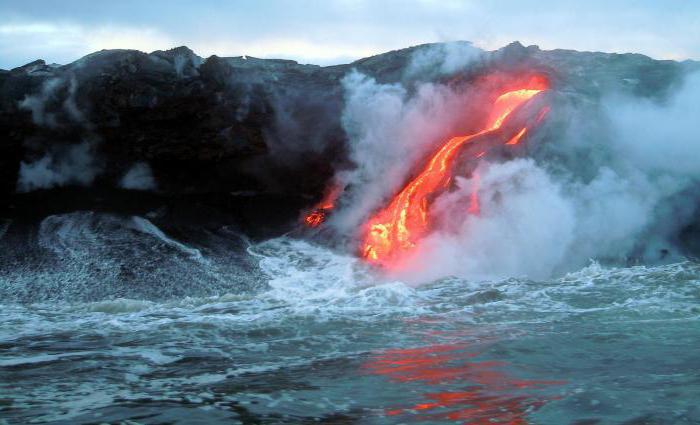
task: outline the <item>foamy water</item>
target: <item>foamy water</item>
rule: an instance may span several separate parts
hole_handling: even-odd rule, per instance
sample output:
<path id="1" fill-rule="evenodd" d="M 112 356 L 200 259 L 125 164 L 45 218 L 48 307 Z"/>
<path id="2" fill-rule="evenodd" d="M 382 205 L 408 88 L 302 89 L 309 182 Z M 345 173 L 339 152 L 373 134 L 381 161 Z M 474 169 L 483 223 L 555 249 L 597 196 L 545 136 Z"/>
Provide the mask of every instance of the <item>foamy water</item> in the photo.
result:
<path id="1" fill-rule="evenodd" d="M 604 267 L 594 262 L 580 270 L 549 280 L 447 278 L 419 285 L 384 278 L 352 256 L 309 242 L 287 237 L 247 245 L 225 230 L 210 238 L 222 246 L 235 241 L 243 254 L 231 255 L 229 262 L 251 261 L 252 268 L 229 269 L 220 251 L 204 244 L 178 242 L 144 219 L 79 214 L 49 218 L 40 227 L 36 242 L 51 261 L 12 274 L 6 264 L 0 282 L 5 297 L 0 312 L 0 418 L 8 423 L 114 423 L 127 420 L 139 423 L 490 423 L 572 424 L 577 423 L 644 423 L 687 424 L 700 422 L 697 366 L 700 362 L 700 264 L 688 261 L 658 266 Z M 129 265 L 139 277 L 130 280 L 106 271 Z M 102 287 L 119 283 L 137 286 L 114 293 Z M 17 287 L 31 288 L 35 301 Z M 173 290 L 182 284 L 192 295 Z M 84 290 L 96 296 L 75 298 Z M 161 288 L 167 296 L 154 296 Z"/>

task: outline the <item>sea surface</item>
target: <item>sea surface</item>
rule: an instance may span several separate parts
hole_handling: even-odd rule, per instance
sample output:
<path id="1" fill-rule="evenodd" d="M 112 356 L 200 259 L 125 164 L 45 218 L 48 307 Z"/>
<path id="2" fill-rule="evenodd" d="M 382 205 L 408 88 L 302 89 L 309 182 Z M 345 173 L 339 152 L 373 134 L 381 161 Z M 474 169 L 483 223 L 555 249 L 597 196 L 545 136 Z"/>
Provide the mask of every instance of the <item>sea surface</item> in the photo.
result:
<path id="1" fill-rule="evenodd" d="M 315 243 L 288 236 L 255 243 L 226 228 L 195 235 L 166 233 L 146 217 L 123 217 L 85 212 L 48 217 L 32 232 L 19 231 L 9 219 L 0 225 L 0 424 L 48 423 L 55 424 L 400 424 L 700 424 L 700 263 L 687 261 L 657 266 L 609 267 L 594 263 L 555 279 L 539 281 L 517 278 L 483 281 L 449 278 L 416 286 L 383 279 L 360 260 Z"/>

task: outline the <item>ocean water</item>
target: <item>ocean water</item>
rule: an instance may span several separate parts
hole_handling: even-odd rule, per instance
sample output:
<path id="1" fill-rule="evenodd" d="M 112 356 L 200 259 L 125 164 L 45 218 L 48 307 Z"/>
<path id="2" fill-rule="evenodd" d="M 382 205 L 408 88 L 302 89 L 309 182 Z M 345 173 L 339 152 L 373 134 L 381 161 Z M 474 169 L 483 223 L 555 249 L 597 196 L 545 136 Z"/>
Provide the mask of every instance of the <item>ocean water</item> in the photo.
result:
<path id="1" fill-rule="evenodd" d="M 699 424 L 700 412 L 700 264 L 690 261 L 658 266 L 604 267 L 596 263 L 554 279 L 539 281 L 517 278 L 483 281 L 448 278 L 418 286 L 385 280 L 356 258 L 308 241 L 287 236 L 253 244 L 227 228 L 196 235 L 168 235 L 145 217 L 121 217 L 85 212 L 49 217 L 33 232 L 13 232 L 14 222 L 1 222 L 0 233 L 0 423 L 96 424 L 100 423 L 157 424 L 294 424 L 317 423 L 340 424 Z"/>

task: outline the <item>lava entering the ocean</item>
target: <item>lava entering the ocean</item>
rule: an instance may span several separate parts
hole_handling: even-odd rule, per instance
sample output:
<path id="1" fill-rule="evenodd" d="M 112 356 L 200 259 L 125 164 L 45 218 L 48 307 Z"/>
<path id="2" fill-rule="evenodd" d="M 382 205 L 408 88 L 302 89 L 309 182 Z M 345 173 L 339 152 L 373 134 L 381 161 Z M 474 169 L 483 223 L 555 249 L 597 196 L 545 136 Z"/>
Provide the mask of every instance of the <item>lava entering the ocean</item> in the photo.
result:
<path id="1" fill-rule="evenodd" d="M 492 134 L 497 135 L 499 140 L 506 136 L 499 133 L 504 123 L 515 110 L 540 93 L 548 89 L 548 83 L 544 77 L 533 78 L 516 89 L 504 92 L 494 100 L 486 124 L 482 129 L 472 134 L 453 137 L 441 146 L 430 158 L 424 168 L 397 193 L 386 206 L 374 214 L 366 223 L 365 232 L 360 249 L 360 254 L 369 262 L 376 265 L 389 266 L 403 253 L 413 248 L 430 229 L 429 205 L 436 195 L 448 188 L 452 179 L 454 164 L 461 147 L 478 137 Z M 516 145 L 527 132 L 526 126 L 500 144 Z M 479 204 L 476 193 L 473 194 L 468 213 L 478 214 Z M 543 116 L 549 110 L 545 108 L 538 115 Z M 474 157 L 483 156 L 482 151 Z M 537 123 L 541 120 L 538 116 Z"/>
<path id="2" fill-rule="evenodd" d="M 510 89 L 500 91 L 500 95 L 495 96 L 485 124 L 480 130 L 470 134 L 452 137 L 430 156 L 422 170 L 413 178 L 390 200 L 388 204 L 369 218 L 363 227 L 364 231 L 360 248 L 360 255 L 373 265 L 390 266 L 404 253 L 412 249 L 428 232 L 431 226 L 429 212 L 430 205 L 435 196 L 448 189 L 455 171 L 455 163 L 463 146 L 482 138 L 493 138 L 497 145 L 513 146 L 518 144 L 529 130 L 528 126 L 521 126 L 517 132 L 512 132 L 512 126 L 503 125 L 517 109 L 536 96 L 549 88 L 549 82 L 544 76 L 536 75 L 518 83 L 514 88 L 513 83 L 509 84 Z M 344 186 L 335 180 L 328 188 L 322 200 L 303 216 L 303 224 L 311 228 L 319 227 L 335 207 L 338 198 L 343 192 Z M 479 215 L 480 207 L 477 190 L 473 190 L 466 214 Z M 549 111 L 549 106 L 540 109 L 532 125 L 538 125 Z M 491 74 L 484 79 L 491 85 L 501 77 Z M 485 149 L 473 154 L 474 159 L 482 158 L 486 153 Z M 473 174 L 477 188 L 479 175 Z"/>

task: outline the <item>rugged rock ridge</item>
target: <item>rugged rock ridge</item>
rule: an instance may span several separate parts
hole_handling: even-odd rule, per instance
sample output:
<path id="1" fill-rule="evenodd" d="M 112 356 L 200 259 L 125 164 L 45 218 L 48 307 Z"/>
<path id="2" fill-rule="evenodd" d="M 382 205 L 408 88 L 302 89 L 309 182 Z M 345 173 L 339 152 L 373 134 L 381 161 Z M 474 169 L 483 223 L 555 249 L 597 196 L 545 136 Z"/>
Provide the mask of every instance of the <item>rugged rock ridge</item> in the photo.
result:
<path id="1" fill-rule="evenodd" d="M 80 208 L 101 202 L 111 208 L 105 198 L 123 199 L 115 203 L 122 206 L 124 196 L 114 196 L 122 178 L 136 164 L 148 163 L 157 186 L 157 197 L 174 198 L 191 196 L 226 209 L 244 194 L 250 200 L 252 195 L 284 199 L 289 211 L 282 215 L 290 219 L 297 214 L 296 208 L 319 194 L 334 165 L 345 161 L 346 137 L 341 124 L 343 101 L 342 78 L 354 69 L 386 83 L 399 83 L 411 88 L 416 81 L 442 81 L 457 84 L 489 69 L 537 68 L 550 74 L 559 90 L 593 98 L 613 89 L 648 97 L 663 97 L 687 72 L 700 68 L 696 62 L 657 61 L 642 55 L 593 53 L 562 50 L 544 51 L 515 43 L 493 52 L 484 52 L 469 67 L 436 73 L 434 67 L 414 67 L 417 55 L 440 55 L 447 47 L 442 44 L 421 45 L 362 59 L 346 65 L 324 67 L 300 64 L 294 61 L 241 57 L 223 58 L 215 56 L 204 59 L 185 47 L 147 53 L 131 50 L 112 50 L 93 53 L 68 65 L 48 65 L 42 59 L 0 74 L 0 189 L 6 214 L 44 195 L 19 193 L 30 189 L 86 187 L 73 196 L 82 199 Z M 20 168 L 32 166 L 39 182 L 20 182 Z M 87 175 L 61 175 L 61 167 L 91 170 Z M 61 196 L 51 195 L 52 207 L 59 208 Z"/>

